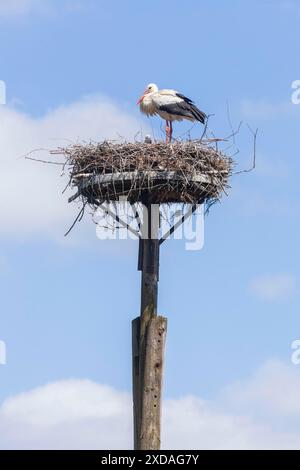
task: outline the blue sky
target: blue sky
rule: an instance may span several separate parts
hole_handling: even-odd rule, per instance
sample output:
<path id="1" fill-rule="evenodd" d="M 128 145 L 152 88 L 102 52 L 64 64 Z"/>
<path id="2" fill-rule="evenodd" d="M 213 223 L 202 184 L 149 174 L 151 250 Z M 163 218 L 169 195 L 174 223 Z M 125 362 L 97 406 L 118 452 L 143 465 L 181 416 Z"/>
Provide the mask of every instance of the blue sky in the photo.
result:
<path id="1" fill-rule="evenodd" d="M 67 379 L 87 379 L 128 393 L 131 387 L 130 322 L 139 312 L 139 274 L 137 270 L 137 242 L 101 242 L 96 239 L 94 226 L 89 216 L 65 241 L 62 235 L 72 220 L 75 208 L 68 207 L 60 192 L 64 186 L 56 169 L 37 168 L 27 161 L 25 167 L 19 156 L 39 146 L 64 145 L 67 138 L 100 138 L 133 135 L 141 129 L 151 131 L 151 123 L 139 115 L 135 102 L 147 83 L 155 81 L 159 86 L 176 88 L 192 98 L 205 112 L 215 114 L 209 125 L 217 135 L 228 135 L 227 102 L 235 126 L 242 120 L 259 129 L 256 172 L 233 176 L 228 197 L 212 208 L 206 220 L 204 249 L 198 252 L 186 252 L 183 242 L 169 241 L 162 247 L 159 311 L 169 319 L 166 359 L 165 395 L 169 400 L 192 395 L 211 401 L 229 384 L 246 380 L 273 358 L 288 367 L 297 378 L 300 369 L 290 365 L 291 343 L 300 336 L 299 306 L 299 142 L 300 107 L 291 103 L 291 83 L 299 77 L 298 51 L 300 9 L 297 1 L 200 1 L 130 2 L 17 0 L 8 7 L 0 0 L 0 77 L 7 85 L 7 105 L 0 107 L 2 133 L 0 141 L 5 179 L 1 194 L 0 284 L 1 288 L 0 337 L 7 345 L 7 366 L 0 366 L 0 402 L 12 396 Z M 239 170 L 251 165 L 252 139 L 245 125 L 236 141 L 240 152 L 236 157 Z M 155 134 L 160 136 L 160 121 L 153 119 Z M 188 126 L 177 124 L 175 131 L 179 136 Z M 196 136 L 199 129 L 193 128 L 192 135 Z M 8 446 L 15 443 L 13 435 Z"/>

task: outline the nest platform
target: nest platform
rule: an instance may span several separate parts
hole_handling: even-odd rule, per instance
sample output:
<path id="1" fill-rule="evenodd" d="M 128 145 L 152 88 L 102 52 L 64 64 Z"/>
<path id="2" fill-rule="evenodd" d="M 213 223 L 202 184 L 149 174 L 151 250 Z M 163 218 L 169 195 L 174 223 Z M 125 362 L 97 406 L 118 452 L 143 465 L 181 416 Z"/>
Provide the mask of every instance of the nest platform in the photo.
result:
<path id="1" fill-rule="evenodd" d="M 199 204 L 218 200 L 228 186 L 228 181 L 232 172 L 233 160 L 218 150 L 215 144 L 199 141 L 177 142 L 169 144 L 163 142 L 153 143 L 117 143 L 105 141 L 101 143 L 75 144 L 58 150 L 52 153 L 64 155 L 69 169 L 71 186 L 77 188 L 77 192 L 69 199 L 70 203 L 80 197 L 87 203 L 94 206 L 111 201 L 117 201 L 121 198 L 125 198 L 132 204 L 142 201 L 144 193 L 151 194 L 151 200 L 153 204 L 176 203 Z"/>

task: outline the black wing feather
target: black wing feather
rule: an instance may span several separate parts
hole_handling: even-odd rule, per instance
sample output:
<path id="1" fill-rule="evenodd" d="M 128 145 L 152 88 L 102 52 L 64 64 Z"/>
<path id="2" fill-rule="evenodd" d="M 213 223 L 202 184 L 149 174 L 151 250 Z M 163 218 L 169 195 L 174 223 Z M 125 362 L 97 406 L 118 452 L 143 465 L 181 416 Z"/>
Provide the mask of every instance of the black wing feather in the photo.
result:
<path id="1" fill-rule="evenodd" d="M 195 103 L 190 99 L 184 95 L 180 93 L 178 93 L 177 91 L 176 96 L 182 99 L 186 102 L 190 104 L 191 104 Z"/>
<path id="2" fill-rule="evenodd" d="M 204 124 L 206 120 L 206 114 L 197 108 L 193 101 L 180 93 L 176 93 L 176 96 L 182 99 L 184 101 L 177 103 L 160 106 L 160 110 L 174 114 L 180 115 L 180 116 L 189 118 L 193 118 L 198 121 Z"/>

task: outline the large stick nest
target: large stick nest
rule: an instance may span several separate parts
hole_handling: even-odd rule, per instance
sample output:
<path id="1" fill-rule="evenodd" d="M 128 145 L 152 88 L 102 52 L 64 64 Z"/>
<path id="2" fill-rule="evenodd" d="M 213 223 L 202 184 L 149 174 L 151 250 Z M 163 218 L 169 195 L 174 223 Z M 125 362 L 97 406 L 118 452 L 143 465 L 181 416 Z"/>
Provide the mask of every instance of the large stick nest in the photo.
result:
<path id="1" fill-rule="evenodd" d="M 63 154 L 66 158 L 70 173 L 70 181 L 72 186 L 77 188 L 77 192 L 69 201 L 81 196 L 84 202 L 93 205 L 98 205 L 106 201 L 117 201 L 121 196 L 126 198 L 131 203 L 141 202 L 144 193 L 150 194 L 152 203 L 179 203 L 198 204 L 206 202 L 213 202 L 219 198 L 228 186 L 229 177 L 232 172 L 233 160 L 218 150 L 216 141 L 200 141 L 176 142 L 169 144 L 163 142 L 153 143 L 117 143 L 106 141 L 99 143 L 77 144 L 55 150 L 54 154 Z"/>

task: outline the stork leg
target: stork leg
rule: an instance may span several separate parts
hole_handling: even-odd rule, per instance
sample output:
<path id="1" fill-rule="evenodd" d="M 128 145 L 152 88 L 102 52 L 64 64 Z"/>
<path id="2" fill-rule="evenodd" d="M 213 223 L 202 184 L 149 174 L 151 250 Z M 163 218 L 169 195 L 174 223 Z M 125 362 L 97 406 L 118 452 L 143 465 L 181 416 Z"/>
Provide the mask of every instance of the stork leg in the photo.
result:
<path id="1" fill-rule="evenodd" d="M 170 121 L 170 134 L 169 139 L 171 143 L 172 140 L 172 136 L 173 130 L 172 121 Z"/>
<path id="2" fill-rule="evenodd" d="M 167 120 L 166 121 L 166 143 L 169 143 L 170 142 L 171 128 L 171 122 Z"/>

